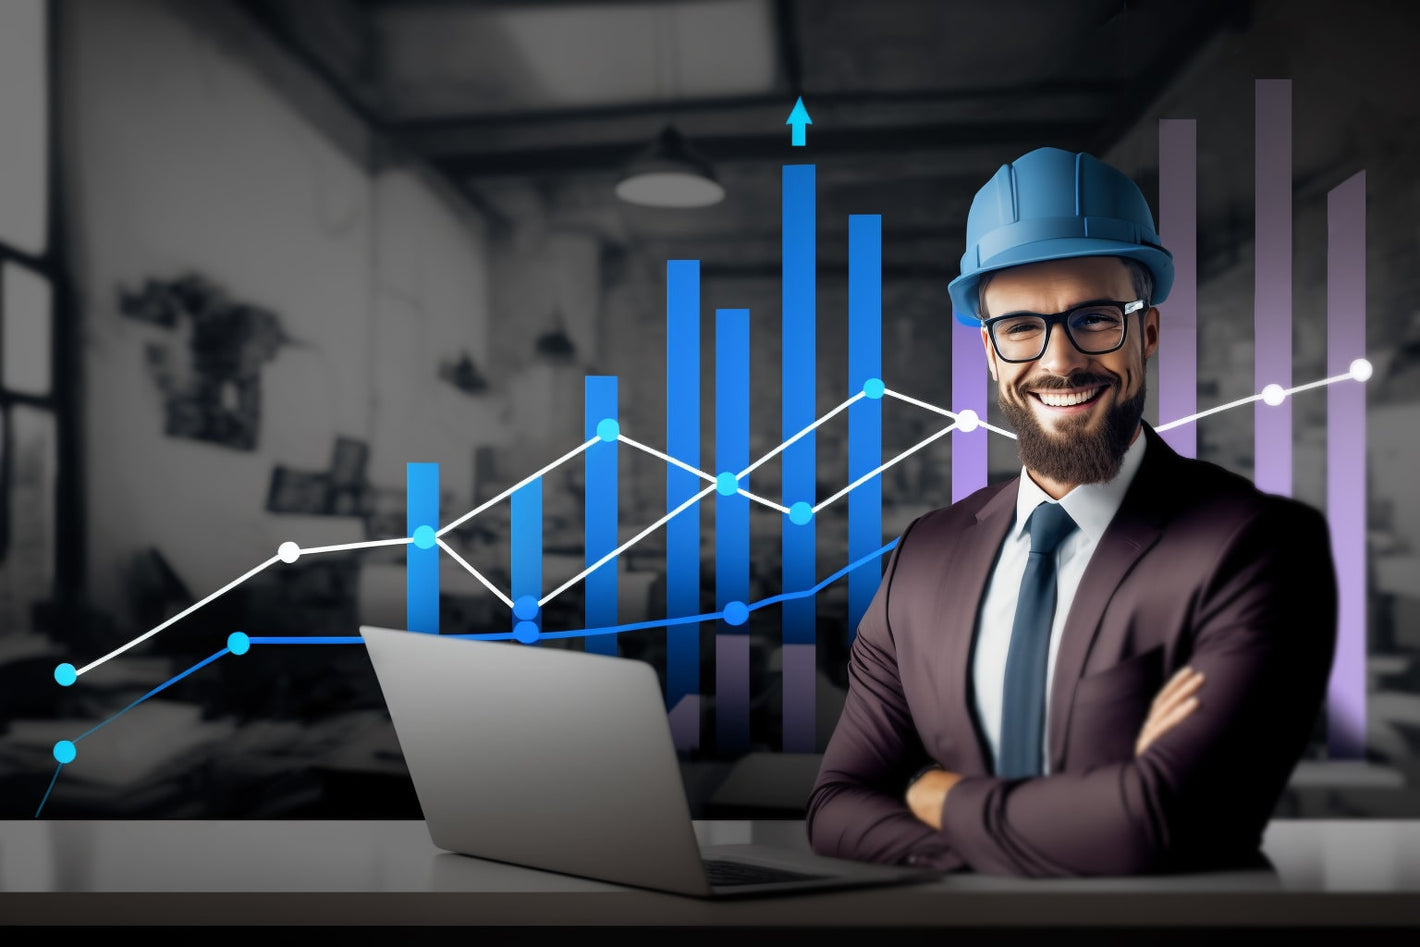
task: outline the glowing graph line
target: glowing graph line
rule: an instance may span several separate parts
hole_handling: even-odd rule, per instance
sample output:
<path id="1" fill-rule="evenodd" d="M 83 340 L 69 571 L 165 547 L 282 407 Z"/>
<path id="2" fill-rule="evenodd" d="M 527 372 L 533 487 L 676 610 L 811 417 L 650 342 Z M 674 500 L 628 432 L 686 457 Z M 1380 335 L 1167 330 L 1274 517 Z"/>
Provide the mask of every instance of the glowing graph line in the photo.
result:
<path id="1" fill-rule="evenodd" d="M 598 636 L 630 631 L 718 620 L 726 617 L 726 609 L 711 613 L 622 624 L 614 626 L 545 633 L 539 638 L 564 638 Z M 850 563 L 808 589 L 776 595 L 747 605 L 746 613 L 778 603 L 814 595 L 861 566 L 881 558 L 897 546 L 898 540 L 894 539 L 878 549 Z M 234 653 L 231 647 L 225 647 L 200 662 L 177 674 L 94 726 L 72 741 L 76 743 L 110 723 L 139 704 L 222 657 Z M 360 636 L 257 636 L 246 639 L 248 645 L 350 645 L 364 643 Z M 512 639 L 516 636 L 510 632 L 445 635 L 441 637 L 469 640 L 499 641 Z M 35 814 L 35 818 L 39 817 L 65 764 L 60 762 Z"/>
<path id="2" fill-rule="evenodd" d="M 621 434 L 616 438 L 708 481 L 712 484 L 538 601 L 539 608 L 649 535 L 684 510 L 716 490 L 716 477 Z M 1373 368 L 1365 358 L 1352 361 L 1350 371 L 1293 387 L 1256 394 L 1154 428 L 1160 432 L 1265 398 L 1281 399 L 1303 391 L 1324 387 L 1345 380 L 1367 381 Z M 968 430 L 966 413 L 954 412 L 884 387 L 881 394 L 947 417 L 954 422 L 813 507 L 814 514 L 896 463 L 953 430 Z M 144 641 L 246 581 L 284 557 L 278 553 L 215 592 L 111 652 L 73 672 L 75 679 Z M 582 454 L 602 438 L 592 438 L 435 532 L 436 539 L 516 492 L 520 488 Z M 803 437 L 867 395 L 862 390 L 773 449 L 735 476 L 741 479 Z M 413 537 L 397 538 L 301 549 L 293 544 L 294 556 L 413 543 Z M 438 539 L 438 545 L 511 609 L 513 601 L 452 550 L 448 544 Z M 741 489 L 740 494 L 787 515 L 789 508 Z M 1015 439 L 1015 434 L 973 417 L 971 427 L 979 426 L 997 434 Z"/>
<path id="3" fill-rule="evenodd" d="M 496 587 L 475 568 L 462 557 L 441 538 L 436 538 L 437 545 L 505 604 L 510 609 L 514 607 L 514 601 Z"/>
<path id="4" fill-rule="evenodd" d="M 161 631 L 259 573 L 281 559 L 279 556 L 273 556 L 203 599 L 197 602 L 136 638 L 94 661 L 75 671 L 75 677 L 80 676 L 92 669 L 101 665 Z"/>

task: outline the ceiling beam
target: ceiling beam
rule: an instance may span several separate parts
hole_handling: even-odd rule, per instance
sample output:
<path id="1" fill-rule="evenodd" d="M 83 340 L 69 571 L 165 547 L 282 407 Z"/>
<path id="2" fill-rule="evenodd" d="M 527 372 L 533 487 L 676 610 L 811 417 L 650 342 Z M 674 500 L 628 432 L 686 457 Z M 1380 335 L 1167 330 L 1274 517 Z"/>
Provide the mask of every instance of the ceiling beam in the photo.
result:
<path id="1" fill-rule="evenodd" d="M 949 153 L 964 148 L 996 148 L 1007 159 L 1019 151 L 1047 144 L 1072 150 L 1082 149 L 1090 129 L 1076 122 L 1034 121 L 842 130 L 826 128 L 813 136 L 811 149 L 793 148 L 786 134 L 730 135 L 694 138 L 693 147 L 711 162 L 779 160 L 793 163 L 811 161 L 826 155 L 868 154 L 889 155 L 905 151 Z M 648 143 L 641 140 L 614 143 L 569 145 L 532 149 L 444 154 L 434 160 L 451 176 L 467 179 L 512 175 L 572 173 L 617 169 Z"/>

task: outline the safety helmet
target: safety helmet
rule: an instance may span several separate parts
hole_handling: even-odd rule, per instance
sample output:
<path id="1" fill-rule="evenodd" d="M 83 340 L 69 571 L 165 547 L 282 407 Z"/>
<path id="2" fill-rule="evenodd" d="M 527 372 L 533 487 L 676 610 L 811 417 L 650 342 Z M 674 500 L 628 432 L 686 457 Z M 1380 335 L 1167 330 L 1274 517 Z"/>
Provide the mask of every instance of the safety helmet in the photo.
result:
<path id="1" fill-rule="evenodd" d="M 978 285 L 982 274 L 1022 264 L 1082 256 L 1112 255 L 1136 259 L 1151 271 L 1155 287 L 1149 304 L 1158 304 L 1167 297 L 1174 279 L 1173 255 L 1161 245 L 1149 207 L 1136 182 L 1118 170 L 1087 153 L 1042 146 L 1002 166 L 976 194 L 968 214 L 965 249 L 959 274 L 947 287 L 956 313 L 979 320 Z"/>

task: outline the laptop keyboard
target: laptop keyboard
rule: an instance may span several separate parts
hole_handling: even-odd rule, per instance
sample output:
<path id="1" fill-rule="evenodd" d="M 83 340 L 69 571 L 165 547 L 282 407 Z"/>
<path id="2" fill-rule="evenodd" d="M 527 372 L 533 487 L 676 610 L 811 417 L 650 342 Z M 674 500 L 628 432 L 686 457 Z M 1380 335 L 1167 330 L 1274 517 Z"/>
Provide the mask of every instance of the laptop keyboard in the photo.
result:
<path id="1" fill-rule="evenodd" d="M 734 861 L 706 859 L 704 863 L 711 886 L 734 886 L 818 879 L 828 877 L 823 875 L 800 873 L 782 869 Z"/>

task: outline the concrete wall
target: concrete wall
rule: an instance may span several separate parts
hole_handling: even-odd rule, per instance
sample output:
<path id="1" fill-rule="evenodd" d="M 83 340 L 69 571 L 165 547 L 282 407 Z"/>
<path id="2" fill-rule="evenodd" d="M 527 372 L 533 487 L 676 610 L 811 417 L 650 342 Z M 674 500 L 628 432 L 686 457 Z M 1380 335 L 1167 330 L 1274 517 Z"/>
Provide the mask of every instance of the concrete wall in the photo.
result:
<path id="1" fill-rule="evenodd" d="M 500 412 L 493 400 L 469 397 L 436 377 L 440 362 L 468 351 L 480 366 L 488 363 L 491 319 L 487 240 L 482 225 L 411 167 L 369 168 L 325 134 L 217 35 L 155 0 L 65 4 L 62 20 L 68 220 L 84 354 L 83 430 L 90 586 L 94 605 L 127 616 L 126 568 L 135 554 L 151 546 L 161 552 L 195 596 L 205 596 L 271 556 L 283 540 L 307 546 L 369 539 L 359 518 L 291 516 L 264 511 L 274 465 L 317 470 L 327 468 L 336 436 L 370 443 L 369 478 L 378 486 L 402 492 L 406 461 L 439 461 L 449 505 L 471 498 L 473 447 L 502 438 Z M 297 344 L 284 346 L 262 367 L 260 437 L 251 451 L 165 435 L 163 394 L 144 364 L 148 345 L 171 345 L 174 332 L 121 313 L 121 293 L 191 272 L 203 275 L 235 300 L 270 309 Z"/>

